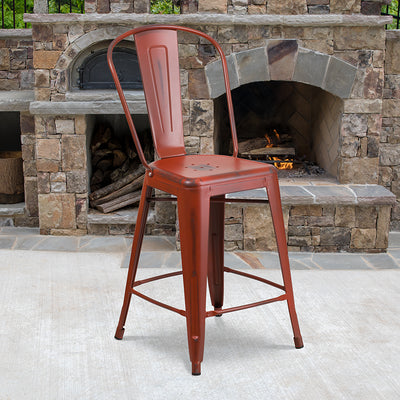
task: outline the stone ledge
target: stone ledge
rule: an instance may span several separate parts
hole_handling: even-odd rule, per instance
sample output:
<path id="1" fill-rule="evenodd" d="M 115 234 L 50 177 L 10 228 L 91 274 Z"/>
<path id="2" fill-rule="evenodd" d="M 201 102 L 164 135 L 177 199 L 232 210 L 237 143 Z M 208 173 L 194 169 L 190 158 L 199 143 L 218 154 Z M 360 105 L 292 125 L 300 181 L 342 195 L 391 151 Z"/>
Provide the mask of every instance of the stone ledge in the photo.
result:
<path id="1" fill-rule="evenodd" d="M 119 101 L 119 97 L 117 92 L 114 88 L 109 90 L 79 90 L 67 92 L 65 96 L 66 101 L 82 101 L 80 102 L 89 101 L 108 101 L 110 100 L 115 101 Z M 144 91 L 140 90 L 125 90 L 124 93 L 127 100 L 136 101 L 146 100 L 145 99 Z"/>
<path id="2" fill-rule="evenodd" d="M 302 186 L 300 185 L 280 186 L 282 205 L 392 205 L 396 203 L 396 196 L 382 186 L 376 185 L 341 185 L 324 185 L 318 186 L 308 185 Z M 265 189 L 257 189 L 248 191 L 232 193 L 226 196 L 229 198 L 262 199 L 267 199 L 267 195 Z"/>
<path id="3" fill-rule="evenodd" d="M 25 203 L 17 203 L 15 204 L 0 204 L 0 216 L 6 216 L 23 215 L 25 211 Z"/>
<path id="4" fill-rule="evenodd" d="M 32 29 L 0 29 L 0 38 L 3 39 L 32 39 Z"/>
<path id="5" fill-rule="evenodd" d="M 16 91 L 0 91 L 0 111 L 28 111 L 30 103 L 34 100 L 34 92 L 30 90 L 23 90 L 19 91 L 15 90 Z"/>
<path id="6" fill-rule="evenodd" d="M 386 35 L 387 39 L 395 40 L 396 39 L 400 39 L 400 29 L 396 30 L 388 30 L 386 31 Z"/>
<path id="7" fill-rule="evenodd" d="M 120 100 L 107 100 L 105 101 L 65 101 L 61 102 L 41 101 L 35 101 L 30 104 L 29 111 L 35 115 L 75 115 L 98 114 L 124 114 Z M 147 114 L 147 108 L 144 100 L 130 101 L 128 99 L 128 105 L 132 114 Z"/>
<path id="8" fill-rule="evenodd" d="M 209 14 L 205 13 L 176 15 L 113 13 L 106 14 L 88 13 L 90 14 L 24 14 L 24 21 L 36 24 L 46 24 L 50 23 L 54 24 L 77 23 L 124 24 L 130 25 L 135 24 L 143 25 L 152 23 L 185 25 L 192 24 L 197 26 L 206 25 L 235 25 L 302 26 L 382 26 L 391 22 L 392 17 L 380 16 L 327 14 L 321 15 L 272 15 L 268 14 L 262 15 L 247 15 Z"/>
<path id="9" fill-rule="evenodd" d="M 123 210 L 112 213 L 107 214 L 103 214 L 95 210 L 90 209 L 88 215 L 88 224 L 116 224 L 114 225 L 123 224 L 134 224 L 137 218 L 138 209 L 136 208 L 131 209 Z M 155 223 L 155 214 L 154 210 L 149 210 L 149 214 L 147 219 L 147 223 Z"/>

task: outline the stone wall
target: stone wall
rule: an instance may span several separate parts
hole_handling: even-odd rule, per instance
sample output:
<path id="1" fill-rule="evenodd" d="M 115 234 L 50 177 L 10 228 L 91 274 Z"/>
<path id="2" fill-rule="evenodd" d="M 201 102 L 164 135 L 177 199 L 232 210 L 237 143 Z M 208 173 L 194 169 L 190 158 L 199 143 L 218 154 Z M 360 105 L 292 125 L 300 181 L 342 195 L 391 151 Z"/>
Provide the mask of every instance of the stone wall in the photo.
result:
<path id="1" fill-rule="evenodd" d="M 213 16 L 197 14 L 195 24 L 191 15 L 187 22 L 184 16 L 147 16 L 148 22 L 161 23 L 165 21 L 197 27 L 207 32 L 218 41 L 235 65 L 247 51 L 266 51 L 269 61 L 264 67 L 270 70 L 265 79 L 292 81 L 301 80 L 301 69 L 306 67 L 309 57 L 321 54 L 327 73 L 323 76 L 331 76 L 336 85 L 329 84 L 330 80 L 321 80 L 321 87 L 342 98 L 343 108 L 343 120 L 341 136 L 348 147 L 343 146 L 339 168 L 343 183 L 378 183 L 378 160 L 377 145 L 380 135 L 380 118 L 382 102 L 385 32 L 381 20 L 360 19 L 350 16 L 316 18 L 312 16 L 302 17 L 291 17 L 258 16 L 266 19 L 255 23 L 255 15 L 250 24 L 246 20 L 235 22 L 229 20 L 230 16 Z M 71 88 L 70 71 L 77 56 L 90 45 L 113 38 L 127 29 L 143 23 L 143 18 L 135 14 L 116 15 L 110 14 L 92 17 L 88 16 L 31 16 L 33 44 L 33 63 L 35 70 L 35 100 L 31 105 L 32 112 L 39 106 L 47 108 L 48 115 L 42 112 L 35 115 L 36 155 L 39 218 L 41 231 L 45 233 L 83 233 L 87 228 L 88 204 L 86 138 L 87 121 L 83 115 L 76 115 L 66 112 L 61 115 L 51 115 L 52 110 L 59 109 L 58 104 L 66 107 Z M 180 52 L 183 59 L 181 76 L 186 147 L 189 153 L 214 153 L 214 97 L 208 90 L 204 67 L 215 59 L 215 55 L 208 44 L 184 33 L 180 38 Z M 282 57 L 270 57 L 276 47 L 280 48 L 287 43 L 296 43 L 295 50 L 284 57 L 285 68 L 279 67 Z M 338 90 L 346 87 L 349 74 L 343 75 L 347 70 L 352 71 L 349 90 Z M 246 216 L 243 224 L 250 229 Z M 242 78 L 238 73 L 238 85 Z"/>
<path id="2" fill-rule="evenodd" d="M 353 14 L 360 13 L 370 15 L 380 15 L 381 4 L 390 4 L 391 0 L 288 0 L 284 1 L 278 0 L 180 0 L 181 13 L 186 14 L 197 13 L 217 13 L 242 15 L 246 14 L 255 15 L 265 14 L 278 15 L 289 15 L 310 14 L 314 15 L 329 14 Z M 150 0 L 85 0 L 85 13 L 148 13 L 150 8 Z"/>
<path id="3" fill-rule="evenodd" d="M 385 78 L 383 99 L 382 132 L 380 143 L 380 170 L 379 183 L 392 191 L 397 197 L 398 201 L 392 212 L 392 229 L 400 230 L 400 208 L 399 204 L 400 196 L 400 96 L 400 30 L 395 31 L 388 31 L 386 41 Z"/>
<path id="4" fill-rule="evenodd" d="M 37 177 L 36 154 L 36 147 L 37 145 L 35 131 L 35 117 L 28 112 L 21 112 L 20 116 L 21 128 L 22 156 L 23 160 L 24 174 L 25 206 L 25 219 L 19 222 L 19 225 L 38 226 L 39 221 L 38 196 Z"/>
<path id="5" fill-rule="evenodd" d="M 285 224 L 287 232 L 289 251 L 334 252 L 340 251 L 353 252 L 381 252 L 387 248 L 388 240 L 387 228 L 390 218 L 391 205 L 372 206 L 332 205 L 302 205 L 294 206 L 284 205 L 283 210 Z M 226 205 L 225 232 L 225 250 L 272 251 L 277 250 L 271 217 L 268 207 L 235 205 Z"/>
<path id="6" fill-rule="evenodd" d="M 33 45 L 33 53 L 26 52 L 25 75 L 33 77 L 30 65 L 34 67 L 34 98 L 30 105 L 21 108 L 21 129 L 25 176 L 27 217 L 32 225 L 39 214 L 41 232 L 47 234 L 70 234 L 95 233 L 88 218 L 88 198 L 87 148 L 88 118 L 84 115 L 112 109 L 114 113 L 120 113 L 115 99 L 87 99 L 85 106 L 71 86 L 70 73 L 78 56 L 94 43 L 106 42 L 130 28 L 145 23 L 171 23 L 196 27 L 207 32 L 221 44 L 229 58 L 233 88 L 255 81 L 286 81 L 287 85 L 313 85 L 315 90 L 329 92 L 330 96 L 309 102 L 306 95 L 294 96 L 294 103 L 308 101 L 317 114 L 333 112 L 337 117 L 315 119 L 315 130 L 322 133 L 324 147 L 338 130 L 340 138 L 332 143 L 339 144 L 338 175 L 342 183 L 366 184 L 373 191 L 377 182 L 396 192 L 398 183 L 397 158 L 398 97 L 397 42 L 384 32 L 384 18 L 358 15 L 332 15 L 340 3 L 340 13 L 363 12 L 364 1 L 294 1 L 290 9 L 299 15 L 277 15 L 283 2 L 225 2 L 225 14 L 203 14 L 168 16 L 130 13 L 142 3 L 106 2 L 99 1 L 87 3 L 87 15 L 31 15 Z M 296 200 L 295 191 L 302 191 L 298 186 L 283 189 L 289 194 L 283 208 L 291 250 L 336 251 L 383 251 L 387 244 L 387 228 L 392 200 L 373 193 L 366 200 L 352 199 L 348 205 L 340 187 L 324 188 L 329 200 L 317 201 L 318 193 L 314 187 L 305 188 Z M 189 153 L 213 153 L 215 149 L 215 95 L 208 90 L 204 68 L 215 60 L 215 54 L 204 41 L 181 35 L 179 48 L 183 59 L 181 75 L 186 147 Z M 274 246 L 272 229 L 267 233 L 264 228 L 271 225 L 268 211 L 258 207 L 229 205 L 226 214 L 226 249 L 272 250 Z M 155 210 L 149 229 L 156 233 L 163 231 L 173 223 L 174 206 L 169 210 Z M 105 222 L 100 232 L 112 234 L 132 232 L 132 225 L 127 229 Z M 15 61 L 19 53 L 8 50 L 8 62 L 1 59 L 6 68 L 22 66 Z M 23 92 L 25 87 L 21 79 L 23 74 L 17 73 L 12 80 L 20 82 L 11 92 Z M 258 7 L 270 15 L 236 16 L 227 14 L 253 13 Z M 131 105 L 143 114 L 143 101 L 134 99 Z M 287 43 L 293 50 L 282 57 L 275 50 L 284 48 Z M 316 82 L 316 67 L 325 66 L 320 82 Z M 330 15 L 308 15 L 329 9 Z M 253 55 L 258 60 L 265 58 L 264 66 L 254 63 Z M 310 112 L 304 105 L 297 110 L 298 114 Z M 197 2 L 182 2 L 183 6 L 193 7 Z M 337 190 L 335 201 L 330 198 L 331 190 Z M 205 3 L 200 1 L 199 8 L 206 12 Z M 101 15 L 89 11 L 100 11 L 100 5 L 104 9 Z M 253 74 L 249 65 L 258 67 Z M 212 7 L 219 7 L 219 1 L 214 1 Z M 397 208 L 393 214 L 395 222 L 398 213 Z M 245 75 L 242 68 L 248 61 Z M 214 91 L 218 82 L 211 84 Z M 387 52 L 385 65 L 385 45 Z"/>
<path id="7" fill-rule="evenodd" d="M 391 206 L 366 206 L 332 205 L 316 206 L 297 206 L 290 209 L 288 232 L 289 237 L 288 244 L 291 251 L 327 251 L 331 252 L 342 251 L 381 251 L 387 247 L 388 239 L 386 228 L 390 220 L 390 212 Z"/>
<path id="8" fill-rule="evenodd" d="M 41 234 L 83 234 L 87 232 L 88 189 L 87 156 L 86 151 L 86 116 L 41 117 L 36 116 L 35 121 L 35 128 L 37 148 L 37 170 L 38 200 Z"/>
<path id="9" fill-rule="evenodd" d="M 395 196 L 385 189 L 377 185 L 313 185 L 301 185 L 293 186 L 281 181 L 281 193 L 283 212 L 289 247 L 291 251 L 335 252 L 339 251 L 356 252 L 362 251 L 371 252 L 380 252 L 386 249 L 388 241 L 388 230 L 391 208 L 395 201 Z M 225 247 L 227 251 L 238 250 L 253 250 L 276 251 L 276 245 L 271 217 L 267 205 L 247 204 L 227 204 L 225 218 Z M 256 190 L 252 198 L 259 198 L 263 196 L 263 190 Z"/>
<path id="10" fill-rule="evenodd" d="M 16 133 L 21 135 L 21 146 L 23 162 L 25 199 L 25 209 L 24 213 L 18 213 L 14 219 L 12 224 L 19 225 L 37 226 L 38 222 L 37 184 L 36 179 L 36 160 L 34 118 L 29 112 L 29 102 L 33 100 L 32 95 L 34 84 L 33 53 L 32 32 L 30 29 L 21 30 L 20 29 L 0 30 L 0 120 L 2 111 L 19 113 L 20 123 L 20 132 Z M 12 131 L 8 134 L 15 134 Z"/>
<path id="11" fill-rule="evenodd" d="M 146 0 L 89 0 L 85 0 L 85 13 L 95 13 L 93 12 L 102 13 L 148 13 L 150 8 L 150 1 Z"/>
<path id="12" fill-rule="evenodd" d="M 288 15 L 309 14 L 350 14 L 361 13 L 371 15 L 379 15 L 382 3 L 390 4 L 390 0 L 315 0 L 288 0 L 284 1 L 280 0 L 200 0 L 197 2 L 187 2 L 191 4 L 184 4 L 183 9 L 184 12 L 206 12 L 236 14 L 242 15 L 245 14 L 257 15 L 262 14 L 284 14 Z"/>
<path id="13" fill-rule="evenodd" d="M 19 30 L 0 30 L 0 91 L 25 90 L 33 89 L 33 51 L 31 35 L 31 31 L 27 29 L 27 32 L 19 32 Z"/>

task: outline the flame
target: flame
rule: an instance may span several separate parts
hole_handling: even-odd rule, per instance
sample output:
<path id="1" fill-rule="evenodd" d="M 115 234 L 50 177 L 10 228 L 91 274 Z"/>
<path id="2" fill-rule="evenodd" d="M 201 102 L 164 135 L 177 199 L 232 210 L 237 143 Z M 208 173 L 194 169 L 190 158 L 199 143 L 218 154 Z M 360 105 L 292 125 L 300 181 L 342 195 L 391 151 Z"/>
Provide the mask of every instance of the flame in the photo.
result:
<path id="1" fill-rule="evenodd" d="M 277 145 L 274 143 L 279 144 L 280 142 L 280 136 L 276 129 L 273 129 L 272 134 L 265 134 L 265 139 L 266 137 L 267 143 L 266 148 L 271 148 Z M 279 162 L 274 163 L 274 166 L 278 169 L 284 170 L 288 170 L 293 169 L 293 162 L 288 159 L 284 160 L 282 160 L 278 157 L 272 157 L 272 160 L 279 161 Z"/>
<path id="2" fill-rule="evenodd" d="M 293 162 L 288 159 L 284 160 L 282 160 L 278 157 L 272 157 L 272 159 L 279 162 L 274 163 L 274 165 L 277 169 L 284 170 L 289 170 L 293 169 Z"/>
<path id="3" fill-rule="evenodd" d="M 274 146 L 272 142 L 272 141 L 266 133 L 265 137 L 267 141 L 267 143 L 265 147 L 268 148 L 272 148 Z"/>
<path id="4" fill-rule="evenodd" d="M 272 138 L 268 133 L 264 135 L 264 136 L 267 141 L 267 145 L 264 147 L 268 148 L 271 148 L 275 146 L 275 143 L 279 144 L 280 140 L 280 137 L 276 129 L 273 129 L 272 134 L 273 132 Z"/>

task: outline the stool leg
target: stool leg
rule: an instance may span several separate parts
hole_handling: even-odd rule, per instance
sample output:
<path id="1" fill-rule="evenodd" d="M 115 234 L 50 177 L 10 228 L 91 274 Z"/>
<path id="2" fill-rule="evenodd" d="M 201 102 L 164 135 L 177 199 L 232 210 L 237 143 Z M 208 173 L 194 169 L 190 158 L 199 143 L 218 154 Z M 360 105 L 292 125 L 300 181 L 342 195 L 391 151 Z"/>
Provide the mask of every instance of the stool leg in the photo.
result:
<path id="1" fill-rule="evenodd" d="M 222 308 L 223 304 L 224 290 L 224 216 L 225 205 L 224 202 L 213 202 L 211 199 L 210 208 L 210 228 L 209 243 L 208 278 L 208 282 L 211 300 L 213 306 L 216 311 Z M 223 195 L 220 199 L 224 199 Z M 222 314 L 217 315 L 221 316 Z"/>
<path id="2" fill-rule="evenodd" d="M 201 371 L 201 363 L 203 359 L 205 332 L 206 299 L 207 281 L 207 270 L 208 254 L 209 232 L 209 212 L 210 206 L 209 198 L 206 194 L 202 196 L 202 190 L 194 190 L 187 194 L 178 195 L 178 212 L 180 232 L 182 265 L 186 312 L 188 342 L 190 359 L 192 364 L 192 375 L 200 375 Z"/>
<path id="3" fill-rule="evenodd" d="M 119 321 L 114 338 L 121 340 L 124 334 L 124 328 L 132 294 L 131 290 L 133 286 L 136 274 L 140 253 L 142 243 L 145 230 L 146 222 L 150 203 L 147 199 L 151 196 L 152 188 L 147 185 L 145 180 L 143 185 L 135 229 L 128 272 L 125 291 L 124 299 Z"/>
<path id="4" fill-rule="evenodd" d="M 287 301 L 294 337 L 295 348 L 303 348 L 303 342 L 296 313 L 291 276 L 289 261 L 286 238 L 280 195 L 278 180 L 276 172 L 267 178 L 267 191 L 271 212 L 276 238 L 282 273 L 284 285 L 287 296 Z"/>

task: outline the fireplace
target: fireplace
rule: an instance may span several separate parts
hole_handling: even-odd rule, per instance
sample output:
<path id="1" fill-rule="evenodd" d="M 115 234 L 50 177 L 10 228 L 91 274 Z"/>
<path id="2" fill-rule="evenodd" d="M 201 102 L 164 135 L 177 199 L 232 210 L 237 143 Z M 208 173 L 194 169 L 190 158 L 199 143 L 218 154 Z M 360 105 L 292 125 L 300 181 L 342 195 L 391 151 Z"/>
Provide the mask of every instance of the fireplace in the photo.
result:
<path id="1" fill-rule="evenodd" d="M 338 168 L 340 125 L 343 108 L 343 100 L 319 88 L 299 82 L 272 81 L 250 83 L 234 89 L 232 94 L 235 110 L 240 156 L 251 159 L 272 163 L 280 170 L 284 171 L 291 170 L 291 173 L 280 173 L 281 176 L 328 175 L 334 178 L 338 177 Z M 215 117 L 216 151 L 225 154 L 231 154 L 231 147 L 226 109 L 226 96 L 222 95 L 215 100 L 216 118 Z"/>
<path id="2" fill-rule="evenodd" d="M 385 56 L 385 17 L 360 15 L 360 10 L 347 10 L 359 15 L 310 15 L 316 8 L 301 7 L 303 15 L 286 15 L 284 10 L 270 11 L 281 4 L 251 5 L 239 17 L 239 9 L 230 6 L 224 11 L 220 1 L 218 14 L 185 14 L 174 16 L 131 13 L 129 7 L 102 14 L 93 14 L 98 4 L 88 3 L 87 15 L 59 16 L 32 14 L 25 19 L 33 25 L 33 38 L 35 73 L 35 100 L 29 106 L 35 119 L 36 161 L 40 230 L 45 234 L 126 233 L 132 231 L 132 215 L 129 219 L 129 229 L 117 228 L 119 215 L 100 216 L 90 208 L 90 181 L 93 175 L 90 146 L 95 126 L 124 119 L 121 105 L 114 90 L 104 88 L 80 90 L 79 69 L 86 60 L 104 57 L 104 49 L 111 40 L 127 30 L 144 23 L 175 23 L 196 27 L 214 36 L 227 54 L 238 125 L 239 140 L 260 143 L 267 135 L 272 142 L 272 150 L 261 150 L 268 155 L 291 157 L 296 165 L 302 162 L 324 173 L 311 180 L 306 176 L 281 178 L 281 190 L 290 248 L 294 250 L 335 251 L 383 251 L 387 245 L 387 233 L 394 196 L 379 184 L 383 178 L 390 182 L 388 167 L 392 160 L 381 133 L 383 84 Z M 179 48 L 183 60 L 181 74 L 185 143 L 188 153 L 229 153 L 223 97 L 224 93 L 218 61 L 204 42 L 181 34 Z M 227 206 L 226 219 L 226 248 L 232 250 L 238 249 L 261 250 L 274 249 L 274 244 L 268 242 L 268 212 L 252 206 Z M 175 222 L 175 209 L 153 211 L 149 233 L 171 232 Z M 128 88 L 126 93 L 129 106 L 136 123 L 147 115 L 144 96 L 140 89 Z M 132 56 L 135 48 L 129 40 L 123 45 Z M 251 153 L 264 147 L 257 144 L 242 153 Z M 266 196 L 262 192 L 246 194 L 253 197 Z M 262 15 L 249 15 L 257 9 Z M 260 161 L 281 162 L 276 160 L 265 159 Z M 205 4 L 198 6 L 204 11 Z"/>

